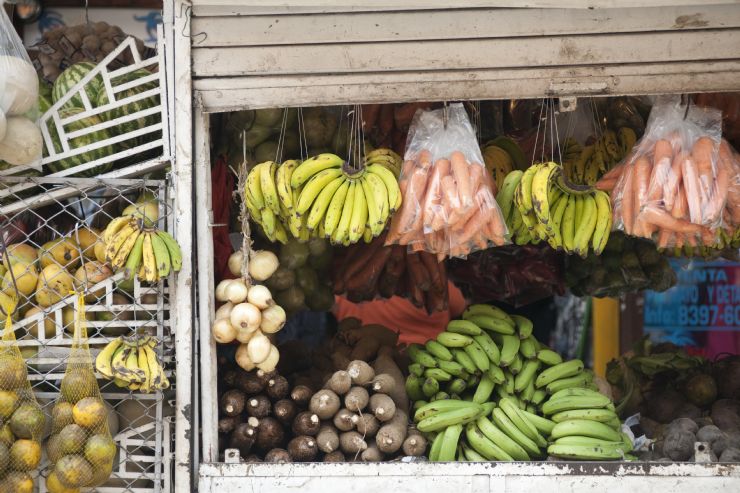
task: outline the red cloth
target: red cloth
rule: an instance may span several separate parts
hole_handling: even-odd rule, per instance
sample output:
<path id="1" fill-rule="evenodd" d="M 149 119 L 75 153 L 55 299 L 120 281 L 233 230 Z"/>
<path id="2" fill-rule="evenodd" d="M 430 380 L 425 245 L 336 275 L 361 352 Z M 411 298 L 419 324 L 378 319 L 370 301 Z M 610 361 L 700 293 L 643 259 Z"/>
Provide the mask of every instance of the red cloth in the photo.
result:
<path id="1" fill-rule="evenodd" d="M 211 169 L 212 189 L 212 201 L 213 225 L 212 232 L 214 247 L 214 269 L 217 283 L 222 280 L 235 277 L 228 270 L 228 259 L 233 250 L 229 235 L 229 227 L 231 220 L 232 195 L 235 185 L 234 177 L 227 165 L 226 156 L 220 155 Z"/>
<path id="2" fill-rule="evenodd" d="M 397 296 L 387 299 L 382 299 L 356 304 L 341 296 L 335 296 L 334 314 L 339 321 L 349 317 L 353 317 L 361 320 L 363 324 L 379 324 L 399 332 L 399 342 L 404 344 L 417 343 L 422 344 L 444 330 L 451 319 L 458 318 L 465 309 L 466 303 L 462 293 L 452 282 L 448 282 L 449 298 L 449 307 L 447 311 L 435 312 L 430 315 L 422 308 L 415 307 L 409 300 Z"/>

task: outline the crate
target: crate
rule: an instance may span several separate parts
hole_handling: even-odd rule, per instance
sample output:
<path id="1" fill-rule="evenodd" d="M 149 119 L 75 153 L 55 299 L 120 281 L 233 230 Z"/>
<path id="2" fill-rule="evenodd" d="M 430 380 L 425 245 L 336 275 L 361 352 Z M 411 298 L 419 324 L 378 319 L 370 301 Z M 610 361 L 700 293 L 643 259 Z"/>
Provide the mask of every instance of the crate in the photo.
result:
<path id="1" fill-rule="evenodd" d="M 143 60 L 136 47 L 134 38 L 128 37 L 123 42 L 44 113 L 38 121 L 48 154 L 32 166 L 13 166 L 0 171 L 0 176 L 43 175 L 50 177 L 89 176 L 113 178 L 136 176 L 167 165 L 170 157 L 166 86 L 162 44 L 158 48 L 158 54 Z M 101 83 L 108 102 L 100 106 L 90 99 L 86 90 L 94 79 L 96 84 Z M 33 187 L 31 182 L 21 182 L 0 193 L 0 198 L 11 196 Z M 54 172 L 52 167 L 66 160 L 82 161 L 80 163 Z M 93 134 L 104 130 L 108 138 L 98 139 L 85 145 L 79 145 Z M 74 114 L 65 113 L 64 108 L 74 99 L 76 108 L 82 103 L 81 111 Z M 121 68 L 109 68 L 110 65 L 119 66 L 122 59 L 130 59 L 134 62 Z M 98 119 L 99 123 L 91 125 L 77 123 L 91 117 Z M 132 73 L 143 70 L 151 71 L 150 75 L 134 78 Z M 148 103 L 133 112 L 122 109 L 144 102 Z M 57 146 L 53 142 L 53 135 L 58 137 Z"/>
<path id="2" fill-rule="evenodd" d="M 170 297 L 173 284 L 172 277 L 153 283 L 143 283 L 135 279 L 127 285 L 121 271 L 87 287 L 85 293 L 91 297 L 86 303 L 88 341 L 93 359 L 102 347 L 115 337 L 137 331 L 156 336 L 160 342 L 156 350 L 164 364 L 173 387 L 163 392 L 144 394 L 117 387 L 113 382 L 99 378 L 102 397 L 111 407 L 114 439 L 120 448 L 110 481 L 94 491 L 113 493 L 153 493 L 170 491 L 172 437 L 170 421 L 175 409 L 168 400 L 174 399 L 174 339 L 170 319 Z M 79 239 L 80 224 L 100 228 L 135 200 L 145 190 L 155 193 L 159 200 L 158 228 L 171 231 L 174 223 L 171 202 L 171 185 L 168 180 L 19 177 L 2 177 L 0 181 L 1 191 L 23 182 L 42 194 L 30 195 L 28 191 L 12 194 L 0 203 L 1 233 L 8 244 L 24 243 L 38 249 L 47 241 L 64 236 Z M 27 362 L 30 381 L 38 400 L 49 417 L 60 388 L 72 342 L 76 296 L 60 292 L 52 304 L 34 294 L 24 297 L 23 305 L 14 316 L 14 327 L 19 347 Z M 78 248 L 75 255 L 44 257 L 45 264 L 56 262 L 71 276 L 83 266 Z M 44 457 L 40 469 L 42 477 L 48 473 L 48 463 Z M 17 280 L 32 271 L 25 263 L 25 270 L 19 269 Z M 45 492 L 44 480 L 36 482 L 40 493 Z M 10 290 L 12 285 L 5 280 L 2 287 Z M 89 267 L 93 260 L 87 258 L 83 263 Z"/>

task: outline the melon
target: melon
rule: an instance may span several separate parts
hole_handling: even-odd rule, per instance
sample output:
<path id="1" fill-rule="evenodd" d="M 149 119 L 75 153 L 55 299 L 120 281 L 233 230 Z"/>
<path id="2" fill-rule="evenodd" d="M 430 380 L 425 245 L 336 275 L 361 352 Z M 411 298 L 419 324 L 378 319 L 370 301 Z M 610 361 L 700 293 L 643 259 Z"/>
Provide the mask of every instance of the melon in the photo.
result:
<path id="1" fill-rule="evenodd" d="M 0 143 L 0 159 L 7 162 L 12 165 L 29 165 L 40 158 L 43 145 L 43 138 L 40 130 L 36 124 L 24 116 L 13 116 L 7 118 L 6 131 L 3 139 Z"/>
<path id="2" fill-rule="evenodd" d="M 158 95 L 154 95 L 146 98 L 130 102 L 118 107 L 112 109 L 101 114 L 101 118 L 105 121 L 111 120 L 136 113 L 159 105 L 160 99 Z M 115 126 L 111 130 L 113 134 L 119 134 L 126 133 L 158 123 L 161 119 L 161 114 L 154 114 Z M 151 75 L 151 72 L 144 69 L 139 69 L 127 74 L 114 78 L 111 83 L 114 88 Z M 125 90 L 116 94 L 116 99 L 119 101 L 156 88 L 159 86 L 156 82 L 152 81 Z M 106 93 L 102 92 L 97 102 L 98 107 L 108 103 L 108 99 Z"/>
<path id="3" fill-rule="evenodd" d="M 72 65 L 66 69 L 59 76 L 54 83 L 52 90 L 52 99 L 55 104 L 63 97 L 78 83 L 96 67 L 95 63 L 87 62 L 80 62 Z M 91 104 L 95 107 L 99 98 L 99 94 L 104 91 L 104 85 L 102 76 L 98 75 L 86 84 L 85 91 Z M 75 107 L 84 108 L 82 98 L 80 94 L 76 94 L 62 107 L 65 108 Z"/>
<path id="4" fill-rule="evenodd" d="M 47 166 L 54 172 L 58 172 L 112 155 L 116 152 L 111 144 L 83 153 L 48 163 Z M 75 149 L 102 141 L 112 137 L 107 128 L 73 138 L 70 142 L 70 148 Z M 84 129 L 102 123 L 97 116 L 89 116 L 65 125 L 65 133 Z M 112 163 L 105 163 L 88 170 L 77 173 L 72 176 L 93 177 L 112 170 Z M 51 125 L 49 129 L 56 153 L 62 151 L 61 142 L 55 127 Z M 60 118 L 64 119 L 84 111 L 82 108 L 68 108 L 60 111 Z M 47 155 L 45 148 L 45 156 Z"/>
<path id="5" fill-rule="evenodd" d="M 36 105 L 39 89 L 36 71 L 31 63 L 21 58 L 13 56 L 0 56 L 0 108 L 8 115 L 21 115 L 28 112 Z"/>

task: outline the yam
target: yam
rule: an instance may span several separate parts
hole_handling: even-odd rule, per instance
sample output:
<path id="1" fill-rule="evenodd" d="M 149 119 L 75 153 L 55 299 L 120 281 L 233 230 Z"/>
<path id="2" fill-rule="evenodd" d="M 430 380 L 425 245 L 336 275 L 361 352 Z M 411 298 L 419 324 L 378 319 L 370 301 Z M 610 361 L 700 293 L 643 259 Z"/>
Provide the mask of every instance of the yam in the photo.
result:
<path id="1" fill-rule="evenodd" d="M 244 411 L 246 399 L 244 394 L 241 390 L 233 389 L 226 392 L 221 396 L 220 403 L 220 408 L 222 413 L 227 416 L 236 416 L 240 414 Z"/>
<path id="2" fill-rule="evenodd" d="M 249 372 L 243 371 L 239 371 L 234 380 L 234 386 L 249 395 L 258 394 L 264 390 L 265 385 L 262 380 L 254 371 Z"/>
<path id="3" fill-rule="evenodd" d="M 377 393 L 390 395 L 395 389 L 396 380 L 390 375 L 385 373 L 377 374 L 371 383 L 371 387 L 373 392 Z"/>
<path id="4" fill-rule="evenodd" d="M 302 435 L 294 438 L 289 442 L 287 450 L 294 462 L 309 462 L 314 460 L 318 453 L 318 449 L 316 441 L 314 437 Z"/>
<path id="5" fill-rule="evenodd" d="M 382 454 L 375 444 L 371 444 L 361 453 L 360 458 L 362 462 L 381 462 L 384 458 Z"/>
<path id="6" fill-rule="evenodd" d="M 409 400 L 405 390 L 405 379 L 401 371 L 393 358 L 394 349 L 390 347 L 382 347 L 379 351 L 378 356 L 372 365 L 376 374 L 386 374 L 390 376 L 395 380 L 395 384 L 393 388 L 389 393 L 395 404 L 397 409 L 402 410 L 407 413 L 409 409 Z"/>
<path id="7" fill-rule="evenodd" d="M 668 432 L 674 430 L 678 430 L 685 431 L 690 433 L 695 434 L 700 430 L 697 425 L 692 419 L 686 418 L 677 418 L 670 423 L 668 427 Z"/>
<path id="8" fill-rule="evenodd" d="M 711 409 L 711 416 L 715 425 L 724 431 L 736 430 L 740 430 L 740 401 L 728 399 L 721 399 L 714 402 Z"/>
<path id="9" fill-rule="evenodd" d="M 298 411 L 297 406 L 292 400 L 286 399 L 282 399 L 273 404 L 273 413 L 276 419 L 277 419 L 284 425 L 290 425 L 294 419 Z"/>
<path id="10" fill-rule="evenodd" d="M 667 435 L 664 440 L 663 449 L 663 454 L 674 461 L 687 461 L 694 455 L 694 443 L 696 440 L 696 436 L 692 433 L 687 431 L 672 429 Z"/>
<path id="11" fill-rule="evenodd" d="M 353 420 L 356 415 L 349 410 L 345 408 L 339 410 L 336 414 L 333 419 L 333 423 L 336 428 L 340 431 L 348 431 L 352 430 L 356 426 Z"/>
<path id="12" fill-rule="evenodd" d="M 380 341 L 373 337 L 365 337 L 361 338 L 352 350 L 349 357 L 353 360 L 369 361 L 375 358 L 380 347 Z"/>
<path id="13" fill-rule="evenodd" d="M 274 448 L 266 453 L 264 461 L 270 463 L 290 463 L 292 462 L 290 453 L 286 450 L 281 448 Z"/>
<path id="14" fill-rule="evenodd" d="M 266 417 L 262 419 L 261 418 L 259 426 L 257 429 L 256 444 L 261 450 L 269 450 L 280 447 L 283 443 L 285 438 L 285 432 L 281 424 L 275 419 L 271 417 Z"/>
<path id="15" fill-rule="evenodd" d="M 339 435 L 336 428 L 330 425 L 322 425 L 316 438 L 318 449 L 323 452 L 328 454 L 339 449 Z"/>
<path id="16" fill-rule="evenodd" d="M 268 416 L 271 412 L 272 407 L 270 401 L 266 396 L 262 395 L 256 395 L 248 399 L 246 403 L 246 411 L 248 415 L 258 418 L 263 418 Z"/>
<path id="17" fill-rule="evenodd" d="M 397 452 L 402 446 L 407 434 L 408 426 L 408 417 L 404 411 L 397 409 L 392 419 L 378 430 L 376 437 L 376 443 L 380 451 L 389 454 Z"/>
<path id="18" fill-rule="evenodd" d="M 322 420 L 330 419 L 336 414 L 340 407 L 340 400 L 336 393 L 328 389 L 323 389 L 314 394 L 311 399 L 309 405 L 309 410 L 318 416 Z"/>
<path id="19" fill-rule="evenodd" d="M 371 382 L 375 375 L 373 368 L 366 362 L 361 360 L 355 360 L 350 362 L 349 366 L 347 367 L 347 371 L 351 378 L 353 384 L 358 385 L 366 385 Z"/>
<path id="20" fill-rule="evenodd" d="M 297 415 L 293 422 L 292 431 L 294 435 L 300 435 L 315 436 L 319 431 L 321 423 L 317 415 L 309 411 L 304 411 Z"/>
<path id="21" fill-rule="evenodd" d="M 404 456 L 410 456 L 419 457 L 425 454 L 427 447 L 427 440 L 417 431 L 415 429 L 413 433 L 408 433 L 406 438 L 403 443 L 402 448 Z"/>
<path id="22" fill-rule="evenodd" d="M 276 401 L 285 398 L 288 394 L 289 390 L 289 384 L 286 378 L 280 375 L 276 375 L 276 376 L 270 379 L 267 383 L 265 391 L 271 400 Z"/>
<path id="23" fill-rule="evenodd" d="M 293 389 L 291 393 L 291 399 L 301 408 L 306 408 L 313 394 L 312 390 L 308 386 L 304 385 L 296 385 Z"/>
<path id="24" fill-rule="evenodd" d="M 218 420 L 218 424 L 217 428 L 219 433 L 229 433 L 234 430 L 234 429 L 239 422 L 239 416 L 226 416 L 228 417 L 223 417 Z"/>
<path id="25" fill-rule="evenodd" d="M 352 411 L 361 411 L 368 405 L 369 399 L 369 395 L 366 389 L 362 387 L 356 386 L 350 389 L 344 397 L 344 404 L 346 408 Z"/>
<path id="26" fill-rule="evenodd" d="M 340 440 L 340 449 L 346 454 L 356 454 L 361 452 L 368 448 L 368 445 L 359 433 L 355 431 L 349 431 L 341 434 L 339 438 Z"/>
<path id="27" fill-rule="evenodd" d="M 722 453 L 719 458 L 719 462 L 740 462 L 740 448 L 729 447 L 725 449 Z"/>
<path id="28" fill-rule="evenodd" d="M 717 440 L 726 436 L 717 426 L 713 425 L 703 426 L 696 434 L 697 441 L 702 442 L 706 442 L 711 445 Z M 714 447 L 711 448 L 714 450 Z"/>
<path id="29" fill-rule="evenodd" d="M 326 382 L 326 388 L 331 390 L 338 395 L 343 395 L 347 393 L 350 389 L 352 385 L 352 381 L 351 378 L 346 370 L 338 370 L 332 374 L 331 378 Z"/>
<path id="30" fill-rule="evenodd" d="M 369 409 L 376 417 L 379 421 L 384 422 L 390 421 L 393 417 L 396 410 L 394 402 L 388 395 L 382 394 L 375 394 L 370 397 L 369 404 Z"/>
<path id="31" fill-rule="evenodd" d="M 355 428 L 359 433 L 365 437 L 374 437 L 377 433 L 380 427 L 380 423 L 376 417 L 373 414 L 365 413 L 361 415 L 354 415 L 352 418 Z"/>
<path id="32" fill-rule="evenodd" d="M 344 453 L 340 450 L 336 450 L 334 451 L 326 454 L 323 459 L 323 462 L 345 462 L 346 460 Z"/>

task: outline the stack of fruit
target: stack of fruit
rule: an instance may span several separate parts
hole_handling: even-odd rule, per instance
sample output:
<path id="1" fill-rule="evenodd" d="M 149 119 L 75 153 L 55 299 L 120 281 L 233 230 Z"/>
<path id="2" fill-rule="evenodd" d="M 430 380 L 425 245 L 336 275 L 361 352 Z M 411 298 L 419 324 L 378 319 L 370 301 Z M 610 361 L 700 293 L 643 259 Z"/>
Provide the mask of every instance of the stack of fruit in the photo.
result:
<path id="1" fill-rule="evenodd" d="M 416 425 L 432 443 L 429 455 L 431 460 L 525 460 L 544 456 L 545 448 L 552 456 L 588 459 L 620 459 L 632 446 L 619 432 L 619 420 L 610 399 L 594 390 L 593 377 L 580 360 L 563 361 L 558 354 L 539 343 L 532 335 L 533 324 L 524 317 L 508 314 L 490 305 L 472 305 L 463 313 L 463 319 L 450 321 L 446 330 L 423 346 L 412 344 L 407 352 L 412 361 L 405 387 L 414 404 Z"/>
<path id="2" fill-rule="evenodd" d="M 518 169 L 526 169 L 526 161 L 523 153 L 516 142 L 510 138 L 505 136 L 499 136 L 482 146 L 481 150 L 484 160 L 485 166 L 492 175 L 497 186 L 501 186 L 506 176 L 511 172 Z"/>
<path id="3" fill-rule="evenodd" d="M 611 203 L 607 194 L 589 187 L 576 187 L 568 186 L 563 179 L 561 166 L 552 162 L 533 165 L 524 172 L 514 171 L 507 176 L 496 198 L 516 244 L 520 245 L 545 241 L 554 249 L 561 249 L 570 254 L 575 253 L 585 258 L 590 248 L 597 255 L 603 251 L 611 231 Z"/>
<path id="4" fill-rule="evenodd" d="M 565 281 L 575 296 L 618 297 L 625 293 L 649 289 L 660 292 L 665 291 L 677 283 L 677 275 L 666 258 L 658 252 L 654 243 L 644 239 L 628 236 L 618 231 L 612 232 L 601 256 L 589 256 L 583 259 L 572 255 L 566 258 Z"/>
<path id="5" fill-rule="evenodd" d="M 163 390 L 169 388 L 169 382 L 161 363 L 155 352 L 158 342 L 156 338 L 149 336 L 139 338 L 117 337 L 105 346 L 96 357 L 95 366 L 98 372 L 106 378 L 114 381 L 117 386 L 131 390 L 138 390 L 145 394 L 158 390 Z"/>
<path id="6" fill-rule="evenodd" d="M 182 265 L 182 255 L 178 244 L 171 234 L 155 228 L 158 217 L 158 202 L 154 199 L 145 199 L 129 206 L 124 210 L 122 216 L 112 219 L 102 234 L 104 253 L 105 262 L 109 262 L 115 272 L 125 268 L 125 278 L 130 279 L 137 275 L 141 281 L 156 282 L 167 277 L 172 270 L 179 271 Z"/>
<path id="7" fill-rule="evenodd" d="M 621 127 L 616 133 L 612 130 L 606 130 L 592 145 L 582 146 L 572 139 L 566 139 L 563 157 L 563 168 L 568 179 L 574 183 L 589 185 L 593 185 L 608 171 L 620 162 L 632 149 L 637 139 L 635 131 L 628 127 Z"/>
<path id="8" fill-rule="evenodd" d="M 241 279 L 225 280 L 218 284 L 215 290 L 216 300 L 225 303 L 215 312 L 215 321 L 211 329 L 212 334 L 217 343 L 226 344 L 236 341 L 240 343 L 236 351 L 236 363 L 247 372 L 256 368 L 269 373 L 275 369 L 279 360 L 279 352 L 276 346 L 272 344 L 270 337 L 282 329 L 287 319 L 285 310 L 273 300 L 270 290 L 266 286 Z M 249 260 L 248 270 L 251 280 L 263 282 L 272 276 L 279 266 L 278 260 L 274 253 L 267 251 L 253 252 Z"/>
<path id="9" fill-rule="evenodd" d="M 269 160 L 255 166 L 247 176 L 244 199 L 251 218 L 261 226 L 270 241 L 287 242 L 289 235 L 304 242 L 313 237 L 330 238 L 333 244 L 354 244 L 362 238 L 367 242 L 382 232 L 390 216 L 401 205 L 401 195 L 396 177 L 400 171 L 401 159 L 392 150 L 378 149 L 367 154 L 363 163 L 356 169 L 334 154 L 321 154 L 301 162 L 290 160 L 280 165 Z"/>

